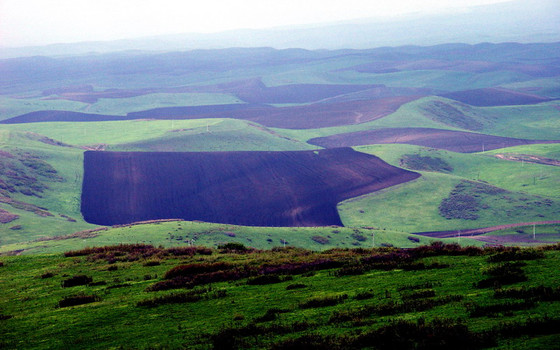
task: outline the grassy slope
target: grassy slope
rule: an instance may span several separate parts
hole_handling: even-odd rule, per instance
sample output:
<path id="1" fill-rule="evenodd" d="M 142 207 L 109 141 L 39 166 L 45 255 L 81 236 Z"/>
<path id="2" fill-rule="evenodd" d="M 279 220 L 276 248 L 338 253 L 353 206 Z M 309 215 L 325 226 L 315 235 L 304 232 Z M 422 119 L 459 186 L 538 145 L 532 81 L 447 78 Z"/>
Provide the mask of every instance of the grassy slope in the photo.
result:
<path id="1" fill-rule="evenodd" d="M 420 154 L 424 156 L 436 157 L 444 160 L 453 167 L 452 173 L 421 172 L 423 176 L 412 182 L 343 202 L 338 206 L 343 223 L 347 226 L 371 225 L 377 227 L 413 232 L 460 229 L 491 226 L 500 224 L 533 221 L 556 220 L 560 214 L 560 193 L 557 185 L 560 181 L 560 168 L 542 165 L 517 163 L 495 159 L 479 154 L 462 154 L 437 150 L 427 150 L 417 146 L 401 145 L 360 146 L 356 149 L 364 152 L 374 154 L 394 165 L 399 165 L 399 160 L 403 154 Z M 489 208 L 478 211 L 480 217 L 477 221 L 458 219 L 446 219 L 439 214 L 438 208 L 442 200 L 447 197 L 453 188 L 463 180 L 477 181 L 482 180 L 492 185 L 505 189 L 511 192 L 494 196 L 481 196 L 481 202 Z M 554 203 L 550 206 L 533 204 L 542 200 L 549 197 Z"/>
<path id="2" fill-rule="evenodd" d="M 542 144 L 540 145 L 518 146 L 488 151 L 484 153 L 490 155 L 503 153 L 518 154 L 530 154 L 553 159 L 560 160 L 560 144 Z"/>
<path id="3" fill-rule="evenodd" d="M 80 206 L 81 180 L 83 171 L 82 162 L 83 149 L 55 146 L 32 140 L 23 133 L 0 130 L 0 148 L 7 151 L 18 149 L 40 156 L 57 170 L 58 175 L 64 179 L 63 181 L 45 181 L 49 188 L 43 193 L 42 197 L 28 196 L 21 194 L 11 194 L 13 199 L 46 208 L 54 217 L 42 217 L 30 212 L 12 208 L 6 204 L 1 204 L 1 208 L 22 216 L 18 219 L 0 226 L 0 240 L 5 244 L 47 236 L 53 236 L 94 227 L 81 219 Z M 71 222 L 60 216 L 60 214 L 66 215 L 76 220 L 76 222 Z M 18 230 L 10 230 L 9 228 L 18 225 L 23 227 Z"/>
<path id="4" fill-rule="evenodd" d="M 331 270 L 318 271 L 310 276 L 295 275 L 291 281 L 261 286 L 247 284 L 245 279 L 234 283 L 212 283 L 212 290 L 225 290 L 225 297 L 188 303 L 166 304 L 150 308 L 137 306 L 138 301 L 169 295 L 170 291 L 146 292 L 146 288 L 160 280 L 166 271 L 179 264 L 223 261 L 239 264 L 259 264 L 315 258 L 287 251 L 245 255 L 213 253 L 209 256 L 185 257 L 181 259 L 163 258 L 158 266 L 143 266 L 145 260 L 108 265 L 103 259 L 90 261 L 85 257 L 65 258 L 60 255 L 50 255 L 3 257 L 0 278 L 0 313 L 13 318 L 0 320 L 3 334 L 0 343 L 4 348 L 31 349 L 70 348 L 74 349 L 139 348 L 181 348 L 206 349 L 211 347 L 211 335 L 228 328 L 233 330 L 227 339 L 231 344 L 244 335 L 234 329 L 253 324 L 262 326 L 289 325 L 298 322 L 307 328 L 300 332 L 276 333 L 261 333 L 259 337 L 245 336 L 246 348 L 268 347 L 273 343 L 307 334 L 330 335 L 338 336 L 370 331 L 390 324 L 391 320 L 424 320 L 429 324 L 435 319 L 444 319 L 448 325 L 458 319 L 473 332 L 483 332 L 510 322 L 524 322 L 529 318 L 547 317 L 556 318 L 560 317 L 560 303 L 556 301 L 540 301 L 528 309 L 508 312 L 495 316 L 469 317 L 468 305 L 496 305 L 510 300 L 496 299 L 491 288 L 479 289 L 472 285 L 484 278 L 483 271 L 493 264 L 486 262 L 487 256 L 437 256 L 420 260 L 426 263 L 449 264 L 448 268 L 420 271 L 406 271 L 399 269 L 369 271 L 362 275 L 336 277 Z M 449 302 L 423 311 L 415 311 L 386 316 L 368 314 L 346 322 L 328 322 L 333 315 L 403 300 L 404 296 L 423 289 L 419 285 L 429 283 L 437 298 L 460 295 L 462 300 Z M 531 260 L 523 268 L 529 279 L 505 288 L 522 286 L 533 287 L 539 286 L 558 287 L 560 278 L 557 272 L 560 255 L 558 251 L 547 251 L 545 259 Z M 514 336 L 499 340 L 497 348 L 552 348 L 560 339 L 558 333 L 529 335 L 519 330 Z M 80 293 L 99 296 L 101 300 L 95 303 L 71 307 L 55 308 L 61 298 Z M 345 295 L 349 297 L 338 305 L 302 309 L 297 305 L 312 298 Z M 86 275 L 102 285 L 61 288 L 62 281 L 74 275 Z M 283 309 L 275 321 L 255 321 L 272 308 Z M 304 284 L 304 289 L 286 290 L 287 286 L 296 283 Z M 372 296 L 360 301 L 354 297 L 361 292 L 368 292 Z M 53 277 L 39 278 L 46 273 L 51 273 Z M 332 258 L 327 253 L 316 258 Z M 256 340 L 262 342 L 258 347 Z"/>
<path id="5" fill-rule="evenodd" d="M 452 122 L 432 116 L 427 107 L 434 102 L 450 104 L 465 114 L 464 119 L 471 120 L 481 124 L 483 128 L 475 132 L 500 136 L 533 139 L 546 139 L 555 140 L 559 139 L 560 132 L 558 120 L 560 116 L 560 111 L 555 103 L 545 103 L 537 105 L 490 107 L 471 107 L 461 108 L 460 104 L 448 99 L 437 97 L 426 97 L 408 103 L 402 106 L 395 112 L 383 118 L 362 124 L 317 129 L 299 130 L 289 130 L 275 129 L 275 130 L 298 140 L 306 141 L 312 138 L 373 129 L 407 127 L 415 127 L 434 128 L 454 130 L 465 130 Z"/>
<path id="6" fill-rule="evenodd" d="M 212 247 L 231 242 L 238 242 L 248 246 L 260 249 L 268 249 L 285 245 L 316 250 L 323 250 L 338 247 L 362 247 L 371 248 L 373 243 L 377 246 L 390 245 L 401 247 L 413 247 L 423 244 L 428 244 L 435 240 L 427 237 L 410 235 L 406 233 L 387 230 L 375 230 L 363 228 L 356 229 L 343 227 L 302 227 L 298 228 L 284 227 L 253 227 L 182 221 L 176 221 L 111 228 L 105 231 L 99 231 L 92 234 L 72 236 L 62 239 L 11 244 L 0 246 L 0 254 L 23 250 L 22 254 L 38 254 L 59 252 L 93 246 L 113 245 L 123 243 L 141 243 L 167 247 L 182 246 L 188 245 L 194 242 L 198 245 Z M 464 238 L 461 243 L 467 245 L 483 245 L 479 241 Z M 311 238 L 315 236 L 321 236 L 328 240 L 323 243 L 319 243 Z M 443 239 L 447 242 L 457 242 L 457 239 Z M 418 238 L 418 242 L 408 238 Z"/>
<path id="7" fill-rule="evenodd" d="M 125 115 L 130 112 L 139 111 L 162 107 L 187 106 L 240 103 L 236 97 L 227 94 L 211 93 L 157 93 L 127 98 L 111 99 L 100 99 L 94 103 L 87 103 L 57 99 L 46 99 L 42 97 L 27 98 L 23 99 L 4 96 L 0 96 L 0 120 L 3 120 L 27 113 L 44 110 L 62 110 L 98 114 L 121 115 Z"/>
<path id="8" fill-rule="evenodd" d="M 118 144 L 109 147 L 108 150 L 115 151 L 240 151 L 282 151 L 316 149 L 317 147 L 295 140 L 287 138 L 257 124 L 231 119 L 224 119 L 217 122 L 208 118 L 209 123 L 176 132 L 167 132 L 159 137 L 149 138 L 134 142 Z"/>

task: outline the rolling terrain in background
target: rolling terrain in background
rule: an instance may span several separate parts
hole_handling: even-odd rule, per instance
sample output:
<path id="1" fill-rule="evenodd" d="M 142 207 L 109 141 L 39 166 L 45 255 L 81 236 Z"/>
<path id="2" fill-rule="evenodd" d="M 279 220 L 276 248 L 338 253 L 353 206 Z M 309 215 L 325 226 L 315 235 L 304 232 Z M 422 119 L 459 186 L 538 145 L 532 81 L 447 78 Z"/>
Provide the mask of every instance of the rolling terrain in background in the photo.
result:
<path id="1" fill-rule="evenodd" d="M 60 243 L 49 239 L 59 237 L 68 239 L 76 232 L 88 232 L 102 225 L 129 224 L 136 221 L 184 218 L 209 222 L 260 226 L 341 225 L 393 233 L 395 245 L 415 244 L 402 236 L 421 237 L 421 233 L 478 229 L 503 225 L 544 225 L 540 236 L 526 238 L 521 232 L 516 234 L 523 245 L 557 241 L 557 233 L 548 231 L 560 217 L 560 51 L 559 43 L 517 44 L 518 43 L 388 47 L 364 50 L 312 50 L 255 48 L 146 53 L 142 51 L 68 57 L 25 57 L 0 60 L 0 140 L 2 153 L 0 174 L 0 243 L 14 252 L 21 241 L 37 250 L 37 241 L 47 248 Z M 110 152 L 141 152 L 138 157 L 157 157 L 158 152 L 168 152 L 170 157 L 194 157 L 168 162 L 169 165 L 132 162 L 120 173 L 103 174 L 89 166 L 83 152 L 99 152 L 100 156 L 109 156 Z M 403 184 L 397 175 L 380 175 L 371 184 L 356 182 L 356 187 L 347 187 L 359 178 L 365 180 L 371 171 L 365 158 L 358 162 L 351 161 L 363 153 L 373 154 L 393 166 L 416 172 L 422 176 Z M 274 167 L 255 165 L 255 170 L 240 172 L 232 181 L 236 167 L 253 169 L 241 160 L 216 159 L 215 162 L 204 162 L 227 152 L 246 152 L 248 160 L 269 153 Z M 125 189 L 135 181 L 153 200 L 135 200 Z M 352 146 L 356 150 L 334 161 L 319 156 L 339 151 L 321 149 Z M 110 188 L 92 181 L 124 181 L 117 187 L 125 192 L 103 192 L 93 188 Z M 324 236 L 325 246 L 367 243 Z M 321 212 L 332 219 L 295 218 L 303 211 Z M 91 215 L 93 207 L 116 219 L 83 219 Z M 165 176 L 150 175 L 156 169 L 167 169 L 169 190 L 157 190 L 167 182 Z M 250 243 L 248 235 L 219 236 L 224 242 L 240 240 Z M 301 154 L 320 155 L 295 167 Z M 154 230 L 154 224 L 134 225 L 134 230 Z M 115 229 L 103 230 L 93 236 L 109 237 Z M 231 193 L 222 199 L 209 189 L 217 183 L 216 193 Z M 273 219 L 286 211 L 292 219 Z M 401 184 L 383 189 L 375 183 Z M 303 246 L 318 244 L 308 237 Z M 498 235 L 511 244 L 516 239 Z M 283 158 L 289 166 L 280 171 Z M 194 186 L 200 178 L 209 182 Z M 127 206 L 129 214 L 117 214 Z M 317 209 L 320 202 L 330 208 Z M 268 219 L 251 220 L 252 215 Z M 95 169 L 111 169 L 101 164 Z M 206 197 L 193 194 L 214 193 Z M 337 178 L 347 185 L 335 184 Z"/>

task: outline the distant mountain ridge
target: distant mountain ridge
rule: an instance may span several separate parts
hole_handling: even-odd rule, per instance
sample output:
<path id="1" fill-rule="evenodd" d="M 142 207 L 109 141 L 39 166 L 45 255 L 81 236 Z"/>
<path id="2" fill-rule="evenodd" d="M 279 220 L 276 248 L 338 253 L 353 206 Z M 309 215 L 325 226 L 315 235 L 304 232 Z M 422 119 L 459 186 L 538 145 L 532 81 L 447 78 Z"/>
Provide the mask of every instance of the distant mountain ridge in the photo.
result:
<path id="1" fill-rule="evenodd" d="M 423 46 L 447 43 L 518 42 L 523 43 L 560 41 L 560 2 L 553 0 L 517 0 L 490 5 L 469 7 L 463 11 L 442 13 L 427 16 L 418 14 L 384 19 L 368 19 L 292 27 L 265 29 L 243 29 L 209 34 L 191 33 L 101 42 L 88 42 L 50 45 L 38 47 L 0 48 L 0 58 L 35 56 L 77 55 L 135 50 L 142 51 L 169 51 L 203 49 L 213 49 L 231 47 L 259 47 L 266 46 L 282 49 L 286 48 L 325 49 L 331 50 L 344 48 L 359 49 L 386 46 L 419 45 Z"/>

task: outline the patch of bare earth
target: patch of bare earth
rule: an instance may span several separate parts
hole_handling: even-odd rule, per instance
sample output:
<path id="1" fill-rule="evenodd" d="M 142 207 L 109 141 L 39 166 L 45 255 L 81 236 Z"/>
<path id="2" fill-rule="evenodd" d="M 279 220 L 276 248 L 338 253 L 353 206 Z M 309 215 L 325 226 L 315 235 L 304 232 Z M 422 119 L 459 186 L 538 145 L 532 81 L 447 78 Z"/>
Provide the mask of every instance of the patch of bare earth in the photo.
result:
<path id="1" fill-rule="evenodd" d="M 328 148 L 343 147 L 347 147 L 372 144 L 409 144 L 434 148 L 443 149 L 456 152 L 467 153 L 479 152 L 520 145 L 524 145 L 542 143 L 558 143 L 560 141 L 542 140 L 529 140 L 504 137 L 467 132 L 449 130 L 426 128 L 384 128 L 386 129 L 369 130 L 350 133 L 332 135 L 330 136 L 311 139 L 308 143 Z"/>
<path id="2" fill-rule="evenodd" d="M 84 176 L 82 196 L 82 212 L 87 222 L 103 225 L 126 224 L 139 221 L 175 218 L 221 223 L 255 226 L 317 226 L 342 225 L 335 205 L 341 201 L 415 179 L 419 174 L 394 167 L 375 157 L 346 148 L 328 150 L 285 152 L 111 152 L 84 152 Z"/>

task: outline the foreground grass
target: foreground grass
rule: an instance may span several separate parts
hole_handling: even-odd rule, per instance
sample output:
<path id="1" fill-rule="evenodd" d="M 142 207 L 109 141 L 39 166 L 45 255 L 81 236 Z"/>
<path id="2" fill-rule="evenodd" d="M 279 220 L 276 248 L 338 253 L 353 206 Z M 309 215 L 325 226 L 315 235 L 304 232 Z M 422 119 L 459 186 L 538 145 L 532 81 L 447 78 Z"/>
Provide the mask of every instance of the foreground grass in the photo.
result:
<path id="1" fill-rule="evenodd" d="M 251 348 L 292 349 L 311 344 L 319 348 L 368 348 L 389 349 L 400 343 L 403 348 L 433 348 L 421 334 L 431 329 L 439 347 L 454 346 L 458 348 L 544 348 L 560 340 L 557 327 L 552 329 L 560 316 L 560 278 L 556 272 L 560 259 L 559 250 L 540 250 L 466 249 L 438 244 L 409 251 L 389 249 L 367 250 L 335 250 L 319 253 L 291 248 L 266 251 L 251 251 L 238 244 L 229 244 L 218 250 L 198 248 L 167 250 L 137 245 L 79 251 L 69 254 L 2 257 L 0 281 L 1 346 L 7 349 L 31 349 L 67 348 L 80 349 L 133 348 L 137 349 L 158 348 L 224 349 Z M 499 279 L 500 289 L 476 286 L 500 266 L 517 266 L 518 283 Z M 390 334 L 397 326 L 401 330 L 384 343 L 382 334 Z M 182 284 L 188 288 L 166 289 L 170 282 Z M 196 269 L 193 275 L 181 275 L 183 271 Z M 536 290 L 551 290 L 546 298 Z M 71 299 L 84 304 L 67 306 Z"/>

